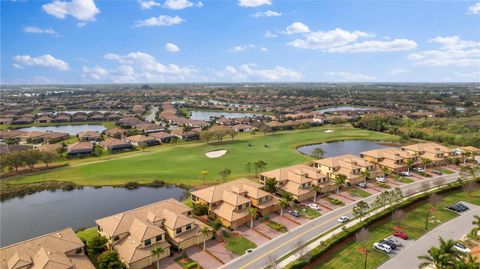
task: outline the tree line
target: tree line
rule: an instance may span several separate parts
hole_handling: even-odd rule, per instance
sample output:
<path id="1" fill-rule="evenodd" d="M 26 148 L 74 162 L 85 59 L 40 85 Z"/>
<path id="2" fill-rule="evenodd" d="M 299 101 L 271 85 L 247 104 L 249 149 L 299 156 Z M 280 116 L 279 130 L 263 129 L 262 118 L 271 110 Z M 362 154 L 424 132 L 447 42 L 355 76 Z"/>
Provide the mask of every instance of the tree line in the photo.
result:
<path id="1" fill-rule="evenodd" d="M 11 152 L 4 154 L 0 155 L 1 169 L 15 170 L 17 173 L 19 168 L 27 166 L 31 172 L 36 164 L 40 163 L 44 163 L 46 167 L 53 161 L 58 158 L 58 154 L 54 152 L 43 151 L 31 150 L 27 150 L 25 151 L 21 151 Z"/>

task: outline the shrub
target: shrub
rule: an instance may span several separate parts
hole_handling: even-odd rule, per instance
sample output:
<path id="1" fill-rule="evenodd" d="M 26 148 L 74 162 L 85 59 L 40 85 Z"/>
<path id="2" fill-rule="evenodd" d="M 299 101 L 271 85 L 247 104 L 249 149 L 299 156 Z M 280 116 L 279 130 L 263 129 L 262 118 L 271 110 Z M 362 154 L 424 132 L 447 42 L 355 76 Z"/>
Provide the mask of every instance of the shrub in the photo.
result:
<path id="1" fill-rule="evenodd" d="M 195 215 L 199 216 L 203 216 L 208 214 L 208 206 L 206 205 L 201 204 L 197 204 L 193 203 L 193 210 L 192 210 Z"/>
<path id="2" fill-rule="evenodd" d="M 341 201 L 335 198 L 329 197 L 328 198 L 329 202 L 333 204 L 334 205 L 343 205 L 345 204 Z"/>
<path id="3" fill-rule="evenodd" d="M 139 187 L 141 185 L 137 182 L 126 182 L 128 183 L 124 184 L 124 187 L 127 189 L 135 189 Z"/>

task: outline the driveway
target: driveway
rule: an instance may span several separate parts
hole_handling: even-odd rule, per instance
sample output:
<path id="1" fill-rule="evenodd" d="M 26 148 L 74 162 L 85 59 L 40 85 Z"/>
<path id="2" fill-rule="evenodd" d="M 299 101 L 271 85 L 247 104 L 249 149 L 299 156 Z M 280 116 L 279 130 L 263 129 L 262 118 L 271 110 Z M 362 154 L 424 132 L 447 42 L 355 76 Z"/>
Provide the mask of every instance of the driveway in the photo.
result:
<path id="1" fill-rule="evenodd" d="M 247 226 L 246 225 L 242 225 L 242 226 L 236 229 L 241 235 L 253 242 L 258 246 L 259 246 L 269 241 L 270 239 L 266 237 L 261 233 L 260 233 L 253 229 L 251 229 Z"/>
<path id="2" fill-rule="evenodd" d="M 219 267 L 223 265 L 220 261 L 215 258 L 210 254 L 206 251 L 203 251 L 203 246 L 201 247 L 197 246 L 193 246 L 189 248 L 185 250 L 185 251 L 190 258 L 200 264 L 202 268 L 209 269 L 214 269 Z M 208 247 L 208 241 L 207 244 L 207 249 L 211 254 L 213 250 Z M 214 240 L 209 240 L 212 241 Z M 164 267 L 159 267 L 162 268 Z"/>
<path id="3" fill-rule="evenodd" d="M 417 240 L 400 250 L 399 253 L 379 267 L 379 269 L 404 268 L 418 268 L 419 261 L 418 256 L 427 254 L 427 251 L 433 246 L 438 246 L 438 238 L 441 237 L 445 239 L 459 240 L 464 235 L 468 233 L 474 227 L 471 223 L 474 215 L 480 214 L 480 207 L 468 203 L 464 203 L 470 207 L 469 211 L 462 213 L 457 217 L 435 228 Z"/>
<path id="4" fill-rule="evenodd" d="M 269 227 L 265 224 L 261 222 L 258 220 L 257 219 L 254 223 L 254 228 L 257 232 L 261 233 L 265 236 L 271 239 L 275 238 L 282 234 L 282 233 L 279 232 Z"/>
<path id="5" fill-rule="evenodd" d="M 165 269 L 182 269 L 182 267 L 178 264 L 175 262 L 175 258 L 179 256 L 178 254 L 171 257 L 167 257 L 160 260 L 159 262 L 160 268 Z M 156 263 L 146 268 L 147 269 L 156 269 Z"/>
<path id="6" fill-rule="evenodd" d="M 300 219 L 301 217 L 296 218 L 292 216 L 292 217 L 286 215 L 282 216 L 281 216 L 277 214 L 271 214 L 270 217 L 270 219 L 274 221 L 283 225 L 289 230 L 293 229 L 303 223 L 301 221 Z"/>

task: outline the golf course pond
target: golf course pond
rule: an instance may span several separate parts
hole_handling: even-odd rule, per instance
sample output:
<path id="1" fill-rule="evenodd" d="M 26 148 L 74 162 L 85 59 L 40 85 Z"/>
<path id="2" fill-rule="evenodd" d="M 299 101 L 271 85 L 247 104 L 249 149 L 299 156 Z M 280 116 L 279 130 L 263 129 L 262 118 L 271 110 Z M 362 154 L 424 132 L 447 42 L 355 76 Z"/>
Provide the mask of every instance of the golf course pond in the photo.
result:
<path id="1" fill-rule="evenodd" d="M 52 132 L 56 132 L 67 133 L 71 135 L 76 135 L 81 132 L 88 131 L 95 131 L 100 133 L 107 129 L 103 125 L 89 124 L 82 124 L 80 125 L 71 125 L 49 126 L 34 126 L 30 127 L 20 128 L 17 130 L 29 132 L 33 131 Z"/>
<path id="2" fill-rule="evenodd" d="M 322 114 L 330 112 L 341 111 L 357 111 L 366 110 L 370 110 L 377 109 L 374 107 L 367 107 L 349 106 L 339 106 L 335 107 L 329 107 L 318 110 L 316 110 Z"/>
<path id="3" fill-rule="evenodd" d="M 221 111 L 217 112 L 209 111 L 191 111 L 190 114 L 190 119 L 197 120 L 201 120 L 208 121 L 213 117 L 219 117 L 223 116 L 227 118 L 236 118 L 253 117 L 257 115 L 257 114 L 248 113 L 240 112 L 227 112 Z"/>
<path id="4" fill-rule="evenodd" d="M 86 187 L 69 191 L 44 191 L 22 197 L 7 200 L 0 202 L 0 212 L 2 217 L 0 221 L 0 246 L 5 246 L 67 227 L 77 228 L 95 226 L 95 220 L 104 217 L 169 198 L 181 199 L 184 195 L 185 190 L 181 188 L 172 186 L 156 187 L 142 187 L 131 190 L 123 188 L 104 187 L 100 188 Z"/>
<path id="5" fill-rule="evenodd" d="M 323 157 L 329 157 L 341 155 L 346 154 L 350 154 L 359 155 L 360 152 L 371 150 L 386 148 L 391 146 L 384 145 L 374 142 L 366 140 L 347 140 L 349 141 L 344 141 L 324 143 L 308 145 L 297 148 L 297 151 L 303 154 L 307 155 L 312 156 L 315 148 L 321 148 L 324 152 Z"/>

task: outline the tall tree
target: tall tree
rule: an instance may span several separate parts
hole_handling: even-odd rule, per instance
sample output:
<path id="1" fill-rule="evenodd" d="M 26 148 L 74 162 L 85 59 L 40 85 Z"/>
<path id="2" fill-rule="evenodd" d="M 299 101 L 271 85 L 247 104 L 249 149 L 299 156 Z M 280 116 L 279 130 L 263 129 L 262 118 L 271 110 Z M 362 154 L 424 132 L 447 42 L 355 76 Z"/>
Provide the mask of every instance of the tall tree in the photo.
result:
<path id="1" fill-rule="evenodd" d="M 257 216 L 257 209 L 253 207 L 249 207 L 251 208 L 248 208 L 248 215 L 249 215 L 251 220 L 250 225 L 250 229 L 253 229 L 253 226 L 254 220 Z"/>
<path id="2" fill-rule="evenodd" d="M 359 217 L 361 221 L 370 209 L 370 206 L 364 201 L 358 201 L 354 207 L 353 206 L 352 212 L 355 217 Z"/>
<path id="3" fill-rule="evenodd" d="M 204 239 L 203 246 L 203 250 L 206 250 L 206 240 L 207 236 L 209 236 L 212 231 L 212 229 L 208 226 L 202 226 L 200 230 L 200 233 L 203 235 Z"/>
<path id="4" fill-rule="evenodd" d="M 203 181 L 203 185 L 206 185 L 206 177 L 208 176 L 209 172 L 206 170 L 204 170 L 200 172 L 200 175 Z"/>
<path id="5" fill-rule="evenodd" d="M 164 253 L 165 252 L 164 249 L 159 246 L 155 246 L 151 251 L 152 256 L 155 258 L 156 262 L 157 269 L 160 269 L 160 265 L 159 260 L 160 255 Z"/>
<path id="6" fill-rule="evenodd" d="M 334 180 L 337 186 L 337 195 L 339 192 L 340 188 L 346 184 L 347 176 L 343 174 L 338 174 L 336 175 Z"/>
<path id="7" fill-rule="evenodd" d="M 323 158 L 323 157 L 325 153 L 323 149 L 319 148 L 314 148 L 312 152 L 312 156 L 317 159 L 319 159 Z"/>
<path id="8" fill-rule="evenodd" d="M 219 173 L 219 174 L 222 178 L 224 183 L 226 183 L 228 176 L 230 176 L 230 175 L 232 171 L 229 169 L 228 168 L 221 170 Z"/>
<path id="9" fill-rule="evenodd" d="M 275 178 L 267 178 L 265 181 L 265 185 L 264 187 L 265 191 L 269 192 L 270 193 L 275 193 L 277 190 L 277 182 Z"/>
<path id="10" fill-rule="evenodd" d="M 249 176 L 251 176 L 251 174 L 253 166 L 251 162 L 248 162 L 245 166 L 245 170 L 246 170 Z"/>
<path id="11" fill-rule="evenodd" d="M 314 193 L 313 202 L 316 203 L 316 199 L 319 191 L 320 192 L 321 191 L 321 187 L 317 184 L 315 184 L 311 186 L 312 189 Z"/>

